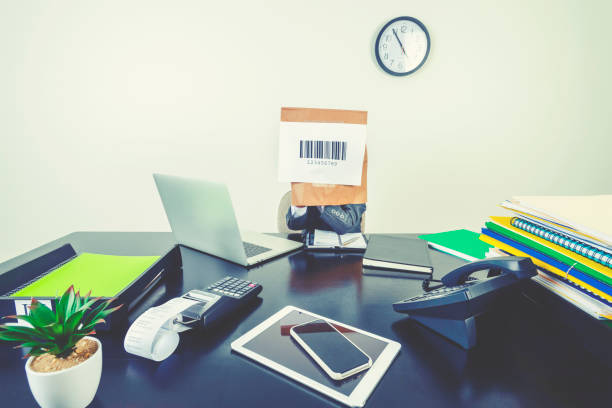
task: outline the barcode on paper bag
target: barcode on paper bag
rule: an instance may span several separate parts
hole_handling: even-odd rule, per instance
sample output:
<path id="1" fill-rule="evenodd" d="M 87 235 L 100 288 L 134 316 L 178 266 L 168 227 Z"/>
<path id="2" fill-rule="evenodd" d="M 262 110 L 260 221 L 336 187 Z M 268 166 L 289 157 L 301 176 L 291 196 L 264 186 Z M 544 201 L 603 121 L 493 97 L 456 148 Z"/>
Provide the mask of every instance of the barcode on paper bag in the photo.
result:
<path id="1" fill-rule="evenodd" d="M 331 160 L 346 160 L 346 154 L 347 142 L 339 141 L 306 140 L 300 140 L 300 158 L 328 159 Z"/>

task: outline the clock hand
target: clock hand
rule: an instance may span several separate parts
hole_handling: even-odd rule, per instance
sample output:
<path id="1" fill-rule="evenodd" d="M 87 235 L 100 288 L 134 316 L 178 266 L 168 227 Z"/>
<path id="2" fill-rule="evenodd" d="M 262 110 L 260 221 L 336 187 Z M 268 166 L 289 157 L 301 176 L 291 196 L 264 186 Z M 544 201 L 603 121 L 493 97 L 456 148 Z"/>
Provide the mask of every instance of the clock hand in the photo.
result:
<path id="1" fill-rule="evenodd" d="M 392 31 L 395 37 L 400 45 L 401 48 L 404 55 L 406 55 L 406 53 L 402 43 L 399 38 L 397 34 L 395 29 L 392 29 Z"/>

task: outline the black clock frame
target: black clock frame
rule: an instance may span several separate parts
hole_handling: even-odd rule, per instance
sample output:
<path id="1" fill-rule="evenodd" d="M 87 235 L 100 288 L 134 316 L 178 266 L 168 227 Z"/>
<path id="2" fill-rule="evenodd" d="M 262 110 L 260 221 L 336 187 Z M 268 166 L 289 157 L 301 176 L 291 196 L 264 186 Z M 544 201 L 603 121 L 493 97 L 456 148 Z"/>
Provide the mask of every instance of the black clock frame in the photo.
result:
<path id="1" fill-rule="evenodd" d="M 381 68 L 386 72 L 391 75 L 396 76 L 405 76 L 410 74 L 416 71 L 424 64 L 428 57 L 430 49 L 431 44 L 431 40 L 427 29 L 423 23 L 417 19 L 412 17 L 406 16 L 402 16 L 393 19 L 386 23 L 381 29 L 377 37 L 375 45 L 375 55 L 378 63 Z M 400 20 L 404 20 L 411 21 L 418 25 L 424 32 L 426 36 L 427 40 L 427 49 L 424 57 L 422 61 L 415 68 L 410 71 L 403 73 L 399 73 L 391 70 L 386 67 L 383 63 L 380 57 L 379 50 L 379 45 L 382 34 L 386 29 L 390 25 Z"/>

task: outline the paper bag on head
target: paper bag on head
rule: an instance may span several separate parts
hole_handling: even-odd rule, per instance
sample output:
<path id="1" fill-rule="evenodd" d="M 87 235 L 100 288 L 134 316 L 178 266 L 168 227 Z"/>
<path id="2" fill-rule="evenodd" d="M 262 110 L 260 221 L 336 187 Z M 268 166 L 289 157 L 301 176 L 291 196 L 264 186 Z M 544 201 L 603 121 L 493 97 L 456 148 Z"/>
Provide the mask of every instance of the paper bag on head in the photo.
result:
<path id="1" fill-rule="evenodd" d="M 366 149 L 362 168 L 361 186 L 302 183 L 292 182 L 292 205 L 303 206 L 328 205 L 358 204 L 367 202 L 367 147 Z M 300 108 L 281 108 L 281 121 L 292 122 L 313 122 L 334 123 L 367 124 L 367 111 Z"/>

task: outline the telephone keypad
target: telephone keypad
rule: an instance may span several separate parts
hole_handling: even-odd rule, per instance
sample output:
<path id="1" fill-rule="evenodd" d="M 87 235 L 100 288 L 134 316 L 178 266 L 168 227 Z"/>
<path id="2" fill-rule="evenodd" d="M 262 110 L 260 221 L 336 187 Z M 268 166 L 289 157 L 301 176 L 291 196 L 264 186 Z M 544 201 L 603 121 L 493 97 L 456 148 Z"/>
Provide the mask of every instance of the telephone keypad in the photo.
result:
<path id="1" fill-rule="evenodd" d="M 436 289 L 426 293 L 421 294 L 421 295 L 404 300 L 403 303 L 407 303 L 410 302 L 436 298 L 442 297 L 452 293 L 461 291 L 474 283 L 472 282 L 461 285 L 450 287 L 444 287 Z"/>

